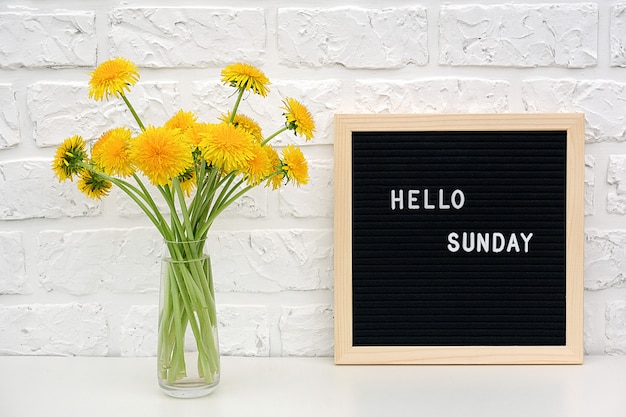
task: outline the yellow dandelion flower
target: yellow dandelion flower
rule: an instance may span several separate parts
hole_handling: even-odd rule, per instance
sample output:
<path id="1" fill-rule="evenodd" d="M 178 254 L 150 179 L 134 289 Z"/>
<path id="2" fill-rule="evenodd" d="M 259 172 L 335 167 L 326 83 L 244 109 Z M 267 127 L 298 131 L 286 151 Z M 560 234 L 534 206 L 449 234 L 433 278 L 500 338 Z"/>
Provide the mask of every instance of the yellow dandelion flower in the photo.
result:
<path id="1" fill-rule="evenodd" d="M 255 139 L 260 143 L 263 141 L 262 130 L 256 121 L 249 117 L 242 114 L 236 114 L 232 124 L 238 127 L 243 129 L 254 136 Z M 229 122 L 231 115 L 230 111 L 229 113 L 221 116 L 220 119 L 224 122 Z"/>
<path id="2" fill-rule="evenodd" d="M 76 135 L 64 140 L 61 145 L 57 148 L 55 156 L 53 160 L 52 167 L 55 174 L 58 178 L 60 183 L 68 179 L 72 180 L 74 175 L 79 174 L 84 168 L 84 162 L 87 158 L 86 143 L 81 136 Z"/>
<path id="3" fill-rule="evenodd" d="M 180 129 L 183 134 L 190 128 L 196 124 L 197 116 L 193 113 L 184 111 L 181 109 L 171 118 L 166 122 L 164 126 L 168 128 L 176 128 Z"/>
<path id="4" fill-rule="evenodd" d="M 248 162 L 254 155 L 253 150 L 254 140 L 253 136 L 244 130 L 236 127 L 233 124 L 222 123 L 210 125 L 208 130 L 201 134 L 202 138 L 199 147 L 205 160 L 209 163 L 226 172 L 240 170 L 244 170 Z"/>
<path id="5" fill-rule="evenodd" d="M 284 116 L 286 117 L 286 125 L 289 130 L 294 130 L 295 133 L 305 137 L 307 141 L 311 139 L 315 132 L 315 124 L 311 115 L 307 108 L 298 101 L 292 98 L 288 98 L 283 101 L 284 107 L 280 107 L 285 110 Z"/>
<path id="6" fill-rule="evenodd" d="M 195 171 L 193 168 L 189 168 L 182 174 L 178 177 L 181 189 L 186 196 L 189 197 L 195 188 L 197 184 Z"/>
<path id="7" fill-rule="evenodd" d="M 159 186 L 169 184 L 173 178 L 177 177 L 185 172 L 194 163 L 191 146 L 178 129 L 171 129 L 164 127 L 155 127 L 149 126 L 146 130 L 136 137 L 132 144 L 131 151 L 131 157 L 135 165 L 149 180 L 154 185 Z"/>
<path id="8" fill-rule="evenodd" d="M 192 146 L 198 147 L 203 137 L 206 133 L 210 129 L 212 125 L 207 123 L 196 123 L 186 129 L 184 133 L 185 137 Z"/>
<path id="9" fill-rule="evenodd" d="M 272 174 L 274 170 L 270 156 L 261 144 L 256 144 L 253 148 L 253 157 L 249 160 L 244 172 L 247 177 L 248 184 L 255 186 Z"/>
<path id="10" fill-rule="evenodd" d="M 113 184 L 103 176 L 92 170 L 86 169 L 81 172 L 79 181 L 78 182 L 78 189 L 89 197 L 93 199 L 99 200 L 103 197 L 107 196 Z"/>
<path id="11" fill-rule="evenodd" d="M 276 190 L 282 187 L 283 183 L 282 180 L 282 176 L 278 175 L 273 175 L 273 176 L 269 178 L 266 184 L 266 187 L 272 187 L 272 190 Z"/>
<path id="12" fill-rule="evenodd" d="M 108 175 L 117 175 L 125 177 L 133 174 L 135 170 L 132 164 L 130 155 L 132 131 L 124 126 L 107 131 L 97 140 L 92 149 L 91 153 L 93 162 Z"/>
<path id="13" fill-rule="evenodd" d="M 268 94 L 269 90 L 268 85 L 270 84 L 269 80 L 262 71 L 251 65 L 243 63 L 237 63 L 226 66 L 221 72 L 222 78 L 222 82 L 238 89 L 243 90 L 249 90 L 264 97 Z"/>
<path id="14" fill-rule="evenodd" d="M 282 162 L 281 162 L 277 152 L 271 145 L 265 145 L 262 147 L 267 156 L 270 162 L 271 174 L 278 171 L 281 171 L 281 173 L 273 175 L 269 178 L 266 184 L 266 188 L 271 186 L 273 190 L 279 189 L 283 183 L 284 173 L 282 170 Z"/>
<path id="15" fill-rule="evenodd" d="M 124 58 L 118 57 L 113 59 L 106 61 L 99 65 L 94 71 L 90 73 L 89 90 L 89 97 L 97 100 L 108 99 L 112 96 L 119 98 L 121 94 L 130 90 L 130 86 L 135 85 L 139 78 L 139 74 L 136 65 Z"/>
<path id="16" fill-rule="evenodd" d="M 307 184 L 309 179 L 308 170 L 308 164 L 301 150 L 293 145 L 291 144 L 284 148 L 282 153 L 283 167 L 288 179 L 294 181 L 298 186 Z"/>

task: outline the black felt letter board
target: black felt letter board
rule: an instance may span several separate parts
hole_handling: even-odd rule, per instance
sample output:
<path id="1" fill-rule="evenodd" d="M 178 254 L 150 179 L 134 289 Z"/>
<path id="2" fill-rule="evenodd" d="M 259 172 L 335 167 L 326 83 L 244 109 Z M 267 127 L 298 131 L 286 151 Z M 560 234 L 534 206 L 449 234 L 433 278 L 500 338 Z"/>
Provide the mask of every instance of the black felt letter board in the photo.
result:
<path id="1" fill-rule="evenodd" d="M 566 131 L 352 132 L 352 274 L 353 346 L 557 346 L 566 344 L 566 213 L 567 139 Z"/>

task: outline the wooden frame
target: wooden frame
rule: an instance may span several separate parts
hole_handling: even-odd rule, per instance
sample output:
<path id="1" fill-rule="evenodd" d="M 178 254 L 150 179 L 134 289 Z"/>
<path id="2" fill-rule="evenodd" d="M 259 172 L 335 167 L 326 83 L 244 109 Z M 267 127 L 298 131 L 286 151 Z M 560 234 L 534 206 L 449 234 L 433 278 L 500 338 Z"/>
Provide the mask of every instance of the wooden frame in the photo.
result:
<path id="1" fill-rule="evenodd" d="M 335 116 L 335 204 L 334 219 L 335 241 L 335 364 L 577 364 L 582 363 L 583 353 L 583 236 L 584 206 L 583 198 L 584 178 L 584 114 L 475 114 L 453 115 L 404 115 L 340 114 Z M 352 137 L 354 132 L 396 132 L 533 131 L 556 131 L 566 131 L 567 140 L 566 218 L 566 297 L 565 344 L 561 346 L 354 346 L 353 341 L 352 266 Z"/>

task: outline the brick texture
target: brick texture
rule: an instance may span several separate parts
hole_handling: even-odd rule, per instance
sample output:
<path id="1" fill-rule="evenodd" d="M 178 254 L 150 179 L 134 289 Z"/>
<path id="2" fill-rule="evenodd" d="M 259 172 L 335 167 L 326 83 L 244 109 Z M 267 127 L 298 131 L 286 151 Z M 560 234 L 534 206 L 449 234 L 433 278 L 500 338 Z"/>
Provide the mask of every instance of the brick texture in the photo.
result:
<path id="1" fill-rule="evenodd" d="M 278 44 L 283 61 L 290 66 L 304 66 L 317 67 L 340 65 L 350 68 L 399 68 L 411 63 L 421 65 L 428 61 L 427 37 L 427 22 L 425 8 L 392 8 L 380 10 L 375 9 L 339 8 L 329 10 L 317 9 L 283 9 L 279 11 Z"/>
<path id="2" fill-rule="evenodd" d="M 623 106 L 626 101 L 626 2 L 424 2 L 418 5 L 332 3 L 320 0 L 290 4 L 273 0 L 241 8 L 225 1 L 192 7 L 165 0 L 139 6 L 57 0 L 54 6 L 8 0 L 0 13 L 0 296 L 0 355 L 80 355 L 155 356 L 162 239 L 139 208 L 117 188 L 101 201 L 90 200 L 77 190 L 76 181 L 59 183 L 50 169 L 56 146 L 69 136 L 80 135 L 91 144 L 110 127 L 127 126 L 139 134 L 139 128 L 121 100 L 95 101 L 88 98 L 89 74 L 96 65 L 119 54 L 138 64 L 141 78 L 126 95 L 146 125 L 160 125 L 180 109 L 196 111 L 201 122 L 215 122 L 234 102 L 233 90 L 222 83 L 220 71 L 225 64 L 241 61 L 255 65 L 271 79 L 267 98 L 246 93 L 238 111 L 258 121 L 266 137 L 284 126 L 284 99 L 291 96 L 306 105 L 316 122 L 316 136 L 311 142 L 286 131 L 271 142 L 280 148 L 291 142 L 300 146 L 309 163 L 310 183 L 300 187 L 288 186 L 276 191 L 260 186 L 232 205 L 214 224 L 209 238 L 219 313 L 220 350 L 225 355 L 260 356 L 333 356 L 334 202 L 334 115 L 338 113 L 543 113 L 582 112 L 585 116 L 584 200 L 585 204 L 585 352 L 593 354 L 626 354 L 624 315 L 626 299 L 626 119 Z M 157 204 L 166 215 L 167 206 L 157 195 Z"/>
<path id="3" fill-rule="evenodd" d="M 31 287 L 27 281 L 25 257 L 25 252 L 23 242 L 23 235 L 19 232 L 0 232 L 0 246 L 3 250 L 2 257 L 0 257 L 0 294 L 27 294 L 32 292 Z"/>
<path id="4" fill-rule="evenodd" d="M 359 81 L 356 86 L 356 109 L 361 113 L 450 113 L 469 112 L 484 113 L 505 112 L 509 111 L 510 84 L 505 81 L 473 79 L 441 78 L 415 81 Z"/>
<path id="5" fill-rule="evenodd" d="M 15 98 L 15 92 L 11 84 L 0 84 L 0 150 L 14 147 L 20 143 L 20 133 L 17 106 Z"/>
<path id="6" fill-rule="evenodd" d="M 0 353 L 11 355 L 60 355 L 103 356 L 108 353 L 108 325 L 103 307 L 97 304 L 84 304 L 72 303 L 68 304 L 0 306 Z"/>
<path id="7" fill-rule="evenodd" d="M 76 67 L 92 66 L 96 63 L 97 43 L 94 12 L 86 12 L 74 11 L 72 12 L 38 13 L 19 12 L 15 13 L 0 13 L 0 68 L 16 68 L 20 67 L 37 68 Z"/>
<path id="8" fill-rule="evenodd" d="M 537 5 L 519 4 L 491 5 L 446 5 L 441 8 L 439 27 L 440 52 L 439 63 L 447 65 L 474 65 L 516 67 L 530 67 L 561 66 L 571 68 L 584 68 L 597 64 L 597 48 L 598 11 L 597 5 L 588 3 L 570 4 L 562 3 Z"/>
<path id="9" fill-rule="evenodd" d="M 609 191 L 607 198 L 607 211 L 610 213 L 625 215 L 626 213 L 626 155 L 610 155 L 607 179 L 608 183 L 614 186 L 612 190 Z"/>
<path id="10" fill-rule="evenodd" d="M 0 220 L 18 220 L 38 218 L 49 218 L 93 216 L 98 215 L 101 211 L 101 205 L 83 195 L 76 189 L 75 184 L 59 183 L 53 175 L 51 168 L 51 160 L 18 160 L 0 163 L 0 199 L 3 203 L 0 207 Z"/>
<path id="11" fill-rule="evenodd" d="M 266 29 L 264 23 L 264 11 L 260 9 L 226 9 L 166 7 L 164 8 L 122 8 L 113 10 L 110 15 L 111 27 L 111 55 L 122 55 L 143 66 L 150 67 L 202 67 L 240 60 L 257 63 L 262 56 L 265 48 Z"/>

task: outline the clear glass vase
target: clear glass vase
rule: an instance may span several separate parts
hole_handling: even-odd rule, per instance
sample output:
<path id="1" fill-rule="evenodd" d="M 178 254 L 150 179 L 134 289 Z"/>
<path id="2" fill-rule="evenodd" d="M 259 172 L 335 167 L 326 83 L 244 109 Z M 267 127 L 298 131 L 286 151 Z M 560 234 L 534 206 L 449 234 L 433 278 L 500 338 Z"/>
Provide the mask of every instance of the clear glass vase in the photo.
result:
<path id="1" fill-rule="evenodd" d="M 210 257 L 202 252 L 206 241 L 191 241 L 187 242 L 166 242 L 167 248 L 162 260 L 158 333 L 158 382 L 163 391 L 168 395 L 179 398 L 192 398 L 206 395 L 214 391 L 220 381 L 220 364 L 216 309 Z"/>

